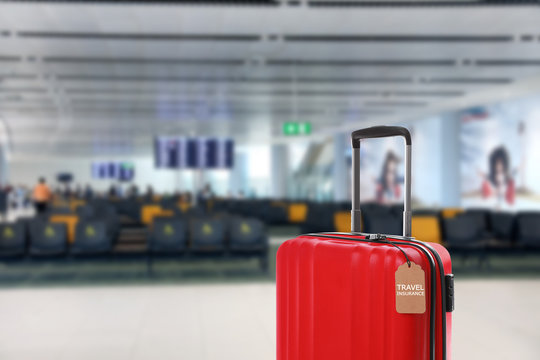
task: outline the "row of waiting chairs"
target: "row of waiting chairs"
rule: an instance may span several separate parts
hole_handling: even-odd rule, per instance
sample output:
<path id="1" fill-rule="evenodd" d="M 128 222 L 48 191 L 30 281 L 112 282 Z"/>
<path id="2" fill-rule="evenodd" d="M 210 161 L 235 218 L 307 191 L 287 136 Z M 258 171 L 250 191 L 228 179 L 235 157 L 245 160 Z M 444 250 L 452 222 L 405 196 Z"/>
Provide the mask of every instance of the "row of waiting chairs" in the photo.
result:
<path id="1" fill-rule="evenodd" d="M 540 212 L 521 212 L 515 213 L 492 211 L 481 209 L 444 209 L 439 211 L 431 210 L 425 210 L 413 211 L 412 222 L 412 236 L 424 241 L 440 243 L 452 249 L 540 249 Z M 372 211 L 368 208 L 362 212 L 362 218 L 363 232 L 402 235 L 402 214 L 399 208 L 382 208 Z M 334 231 L 350 231 L 350 212 L 335 212 L 334 217 Z"/>
<path id="2" fill-rule="evenodd" d="M 182 252 L 187 250 L 207 252 L 224 251 L 266 251 L 268 244 L 268 238 L 263 224 L 259 219 L 238 217 L 188 219 L 176 217 L 163 217 L 155 219 L 151 228 L 148 241 L 149 251 L 156 253 L 171 252 Z"/>
<path id="3" fill-rule="evenodd" d="M 68 242 L 68 229 L 66 225 L 62 223 L 54 223 L 46 221 L 42 219 L 20 221 L 12 224 L 0 224 L 0 256 L 19 256 L 27 254 L 33 256 L 52 256 L 63 255 L 67 253 L 74 255 L 92 255 L 110 252 L 112 247 L 112 237 L 108 235 L 105 223 L 101 221 L 82 221 L 77 224 L 73 243 Z"/>
<path id="4" fill-rule="evenodd" d="M 268 242 L 263 223 L 256 219 L 250 219 L 235 217 L 230 217 L 226 219 L 210 218 L 192 219 L 188 221 L 182 218 L 167 218 L 156 218 L 149 232 L 148 241 L 148 251 L 155 253 L 171 253 L 182 252 L 187 250 L 207 252 L 232 251 L 266 251 Z M 76 226 L 75 238 L 73 242 L 68 241 L 67 225 L 60 223 L 52 223 L 39 218 L 31 221 L 26 220 L 11 224 L 0 224 L 0 256 L 18 256 L 27 254 L 33 256 L 50 256 L 63 255 L 68 253 L 74 255 L 98 255 L 112 252 L 114 243 L 113 239 L 107 231 L 106 223 L 102 221 L 80 221 Z"/>
<path id="5" fill-rule="evenodd" d="M 246 216 L 258 218 L 266 224 L 271 225 L 301 224 L 305 222 L 309 212 L 315 207 L 320 206 L 334 210 L 339 209 L 344 209 L 351 205 L 347 204 L 345 208 L 342 203 L 328 203 L 322 204 L 307 202 L 301 202 L 279 201 L 267 199 L 227 200 L 214 199 L 208 200 L 204 203 L 197 206 L 180 206 L 183 205 L 169 199 L 157 203 L 153 202 L 149 203 L 132 202 L 131 205 L 137 208 L 138 214 L 137 218 L 142 224 L 147 225 L 151 224 L 154 217 L 165 216 L 201 216 L 216 213 L 227 213 L 242 216 Z M 123 209 L 126 206 L 118 203 L 116 205 Z"/>

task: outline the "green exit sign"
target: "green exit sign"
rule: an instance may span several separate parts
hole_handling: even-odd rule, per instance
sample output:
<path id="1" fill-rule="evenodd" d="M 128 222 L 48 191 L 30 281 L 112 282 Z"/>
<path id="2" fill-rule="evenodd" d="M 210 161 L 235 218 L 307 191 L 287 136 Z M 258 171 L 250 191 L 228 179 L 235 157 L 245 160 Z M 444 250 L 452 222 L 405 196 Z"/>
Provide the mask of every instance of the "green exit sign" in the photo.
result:
<path id="1" fill-rule="evenodd" d="M 311 134 L 311 123 L 307 122 L 285 122 L 283 125 L 283 134 L 286 135 L 307 135 Z"/>

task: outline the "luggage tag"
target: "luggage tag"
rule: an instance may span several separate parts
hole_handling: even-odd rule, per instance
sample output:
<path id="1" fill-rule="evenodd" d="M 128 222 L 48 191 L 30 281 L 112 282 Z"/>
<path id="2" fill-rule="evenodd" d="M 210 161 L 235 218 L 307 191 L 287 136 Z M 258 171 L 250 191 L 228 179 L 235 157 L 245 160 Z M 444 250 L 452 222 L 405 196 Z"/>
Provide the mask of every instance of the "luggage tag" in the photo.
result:
<path id="1" fill-rule="evenodd" d="M 396 300 L 396 311 L 401 314 L 425 314 L 426 308 L 425 272 L 421 267 L 413 262 L 407 263 L 407 262 L 400 266 L 399 266 L 395 274 Z"/>

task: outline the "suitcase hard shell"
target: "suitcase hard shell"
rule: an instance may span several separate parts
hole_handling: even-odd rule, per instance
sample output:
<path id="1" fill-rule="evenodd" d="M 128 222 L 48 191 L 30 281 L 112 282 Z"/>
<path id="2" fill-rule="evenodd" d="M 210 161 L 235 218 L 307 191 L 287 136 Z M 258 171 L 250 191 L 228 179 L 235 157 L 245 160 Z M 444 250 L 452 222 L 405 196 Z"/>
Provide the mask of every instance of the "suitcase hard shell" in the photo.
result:
<path id="1" fill-rule="evenodd" d="M 357 230 L 360 223 L 358 180 L 360 138 L 400 135 L 406 139 L 406 161 L 404 219 L 404 236 L 364 234 L 358 232 L 307 234 L 285 242 L 279 247 L 277 259 L 277 360 L 331 360 L 353 359 L 382 360 L 451 360 L 450 346 L 453 300 L 453 276 L 451 272 L 451 259 L 445 248 L 438 244 L 423 243 L 410 237 L 410 136 L 405 128 L 393 127 L 375 127 L 353 132 L 353 195 L 352 230 Z M 425 273 L 426 311 L 422 314 L 399 314 L 396 309 L 396 292 L 395 275 L 397 268 L 410 260 L 421 267 Z"/>

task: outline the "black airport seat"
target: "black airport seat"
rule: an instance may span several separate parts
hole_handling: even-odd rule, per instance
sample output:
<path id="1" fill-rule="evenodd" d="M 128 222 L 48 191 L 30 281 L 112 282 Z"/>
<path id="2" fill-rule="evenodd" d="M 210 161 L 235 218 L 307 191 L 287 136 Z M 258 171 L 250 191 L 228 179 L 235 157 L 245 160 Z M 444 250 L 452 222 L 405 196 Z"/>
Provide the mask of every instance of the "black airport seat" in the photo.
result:
<path id="1" fill-rule="evenodd" d="M 486 244 L 485 224 L 483 222 L 476 214 L 471 214 L 466 212 L 458 215 L 452 218 L 443 218 L 443 238 L 449 248 L 462 249 L 474 249 L 485 248 Z"/>
<path id="2" fill-rule="evenodd" d="M 35 220 L 30 225 L 30 242 L 29 253 L 33 256 L 55 256 L 65 254 L 67 250 L 67 228 L 65 224 L 61 223 L 50 223 L 40 220 Z"/>
<path id="3" fill-rule="evenodd" d="M 240 218 L 236 217 L 229 220 L 229 232 L 230 238 L 229 249 L 235 251 L 244 251 L 263 250 L 267 248 L 267 239 L 263 222 L 254 218 Z"/>
<path id="4" fill-rule="evenodd" d="M 229 205 L 227 201 L 219 200 L 215 200 L 213 205 L 212 208 L 212 212 L 228 212 L 229 210 Z"/>
<path id="5" fill-rule="evenodd" d="M 439 218 L 441 217 L 440 214 L 440 210 L 436 209 L 426 208 L 422 208 L 420 209 L 416 209 L 412 211 L 413 216 L 435 216 Z"/>
<path id="6" fill-rule="evenodd" d="M 524 212 L 518 214 L 516 218 L 516 244 L 521 247 L 532 248 L 540 249 L 540 212 Z"/>
<path id="7" fill-rule="evenodd" d="M 128 217 L 132 220 L 136 220 L 140 219 L 141 205 L 142 204 L 135 199 L 131 198 L 130 199 L 126 199 L 119 202 L 118 207 L 117 205 L 118 214 L 123 215 Z"/>
<path id="8" fill-rule="evenodd" d="M 110 236 L 108 233 L 106 224 L 104 221 L 92 220 L 90 221 L 81 221 L 77 224 L 75 236 L 75 240 L 70 249 L 70 253 L 76 255 L 91 255 L 104 254 L 110 252 L 112 248 L 112 241 Z"/>
<path id="9" fill-rule="evenodd" d="M 308 209 L 305 222 L 301 224 L 300 232 L 305 233 L 320 232 L 329 231 L 334 228 L 334 211 L 335 207 L 331 204 L 327 203 L 313 203 L 308 206 Z"/>
<path id="10" fill-rule="evenodd" d="M 491 236 L 493 237 L 493 243 L 490 243 L 490 246 L 503 247 L 510 247 L 515 239 L 515 228 L 516 218 L 515 214 L 507 212 L 489 212 L 488 219 Z"/>
<path id="11" fill-rule="evenodd" d="M 120 218 L 117 211 L 115 207 L 107 203 L 97 202 L 96 205 L 92 205 L 94 212 L 94 216 L 85 220 L 101 221 L 105 223 L 106 231 L 108 237 L 112 239 L 116 239 L 120 231 Z"/>
<path id="12" fill-rule="evenodd" d="M 57 215 L 63 215 L 72 214 L 72 212 L 69 206 L 63 206 L 61 207 L 51 207 L 46 211 L 46 215 L 49 217 L 51 217 Z"/>
<path id="13" fill-rule="evenodd" d="M 351 210 L 351 202 L 349 201 L 342 201 L 335 203 L 335 210 L 338 211 L 344 211 Z"/>
<path id="14" fill-rule="evenodd" d="M 24 255 L 26 248 L 26 229 L 22 223 L 5 223 L 0 225 L 0 256 L 17 256 Z"/>
<path id="15" fill-rule="evenodd" d="M 199 206 L 194 206 L 187 209 L 185 213 L 183 213 L 184 216 L 192 218 L 200 217 L 204 217 L 205 215 L 205 211 Z"/>
<path id="16" fill-rule="evenodd" d="M 394 204 L 389 206 L 390 213 L 396 217 L 402 217 L 403 215 L 404 208 L 403 204 Z"/>
<path id="17" fill-rule="evenodd" d="M 487 209 L 479 208 L 470 208 L 465 211 L 466 215 L 470 217 L 474 217 L 476 222 L 478 225 L 482 230 L 486 236 L 490 231 L 491 230 L 489 222 L 490 215 L 491 211 Z"/>
<path id="18" fill-rule="evenodd" d="M 218 219 L 206 218 L 200 218 L 190 220 L 190 242 L 192 250 L 201 251 L 217 251 L 224 250 L 225 246 L 226 230 L 225 222 Z"/>
<path id="19" fill-rule="evenodd" d="M 162 253 L 181 252 L 186 250 L 188 241 L 188 228 L 187 223 L 185 220 L 178 218 L 172 218 L 155 218 L 148 239 L 148 245 L 149 251 L 157 253 Z"/>
<path id="20" fill-rule="evenodd" d="M 288 223 L 288 208 L 285 202 L 270 202 L 266 207 L 263 213 L 261 213 L 261 217 L 264 222 L 271 225 L 282 225 Z"/>
<path id="21" fill-rule="evenodd" d="M 376 203 L 377 202 L 367 202 L 365 203 L 361 203 L 361 207 L 362 213 L 367 214 L 388 214 L 392 213 L 392 207 L 388 205 Z"/>
<path id="22" fill-rule="evenodd" d="M 22 226 L 24 235 L 25 243 L 28 244 L 30 239 L 31 233 L 30 229 L 31 225 L 34 221 L 46 221 L 46 218 L 42 216 L 40 217 L 36 215 L 35 217 L 19 217 L 16 221 L 16 223 L 21 225 Z"/>
<path id="23" fill-rule="evenodd" d="M 89 205 L 84 205 L 77 207 L 76 212 L 80 219 L 85 220 L 94 218 L 96 216 L 96 212 L 93 206 Z"/>
<path id="24" fill-rule="evenodd" d="M 365 232 L 371 233 L 375 233 L 393 235 L 403 235 L 402 221 L 402 217 L 393 213 L 389 211 L 383 211 L 375 210 L 377 211 L 366 212 L 362 211 L 363 219 L 363 223 Z"/>

